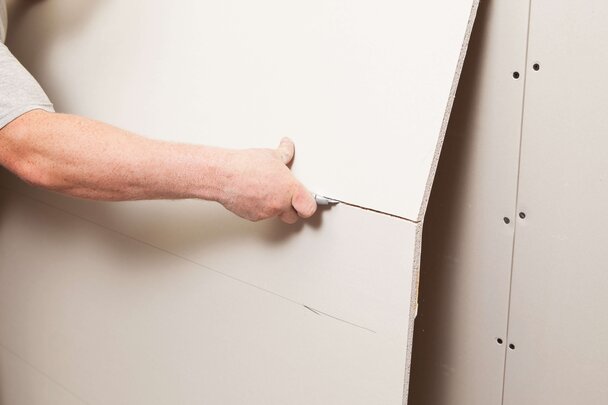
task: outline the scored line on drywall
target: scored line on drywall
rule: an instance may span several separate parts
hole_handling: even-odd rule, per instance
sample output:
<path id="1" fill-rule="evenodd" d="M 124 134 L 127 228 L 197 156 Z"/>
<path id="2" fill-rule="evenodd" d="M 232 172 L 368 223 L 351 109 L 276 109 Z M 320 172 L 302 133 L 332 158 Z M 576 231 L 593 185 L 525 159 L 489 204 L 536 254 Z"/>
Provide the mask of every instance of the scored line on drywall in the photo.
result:
<path id="1" fill-rule="evenodd" d="M 371 208 L 340 200 L 331 198 L 333 200 L 345 205 L 356 208 L 375 213 L 407 221 L 411 223 L 416 224 L 417 224 L 421 222 L 418 220 L 414 220 L 394 214 L 389 213 Z"/>
<path id="2" fill-rule="evenodd" d="M 0 342 L 0 348 L 4 349 L 5 351 L 19 360 L 36 372 L 43 376 L 63 390 L 66 393 L 83 404 L 90 405 L 90 402 L 85 400 L 67 387 L 63 384 L 53 378 L 48 374 L 37 367 L 17 353 Z"/>
<path id="3" fill-rule="evenodd" d="M 318 315 L 322 315 L 346 324 L 372 333 L 377 333 L 369 328 L 316 309 L 314 309 L 298 301 L 238 278 L 188 258 L 166 249 L 145 241 L 136 238 L 132 236 L 94 221 L 90 219 L 44 201 L 17 190 L 0 185 L 0 189 L 17 194 L 23 197 L 41 204 L 63 213 L 91 224 L 103 229 L 139 243 L 163 252 L 172 256 L 180 259 L 240 283 L 259 290 L 297 305 L 315 313 Z"/>
<path id="4" fill-rule="evenodd" d="M 373 330 L 368 328 L 354 323 L 344 319 L 340 318 L 319 310 L 306 305 L 302 304 L 305 308 L 319 316 L 326 316 L 335 320 L 363 329 L 373 333 L 377 332 Z"/>

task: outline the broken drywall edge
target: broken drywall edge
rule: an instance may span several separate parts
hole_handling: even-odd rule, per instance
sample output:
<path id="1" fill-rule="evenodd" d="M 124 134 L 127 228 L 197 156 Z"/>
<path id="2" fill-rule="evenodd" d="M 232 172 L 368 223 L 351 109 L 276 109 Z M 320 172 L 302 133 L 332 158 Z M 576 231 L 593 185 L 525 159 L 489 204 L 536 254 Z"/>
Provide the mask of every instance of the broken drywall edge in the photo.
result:
<path id="1" fill-rule="evenodd" d="M 473 27 L 477 13 L 479 4 L 479 0 L 474 0 L 464 37 L 460 57 L 456 68 L 455 75 L 443 120 L 442 125 L 433 160 L 429 174 L 422 202 L 416 223 L 416 233 L 414 255 L 414 262 L 412 272 L 410 315 L 408 329 L 405 370 L 404 375 L 403 400 L 403 404 L 407 405 L 409 392 L 409 386 L 411 370 L 411 363 L 413 348 L 413 335 L 415 320 L 418 310 L 418 303 L 419 285 L 421 261 L 421 253 L 424 219 L 441 152 L 458 85 L 461 75 Z"/>
<path id="2" fill-rule="evenodd" d="M 426 186 L 417 220 L 418 222 L 423 220 L 427 207 L 442 148 L 458 86 L 471 35 L 479 4 L 479 0 L 474 0 L 473 5 L 463 40 L 463 44 L 457 65 L 451 90 L 443 120 L 433 159 L 427 180 Z"/>
<path id="3" fill-rule="evenodd" d="M 410 297 L 410 316 L 408 321 L 408 325 L 405 368 L 404 374 L 403 397 L 403 404 L 407 405 L 408 400 L 412 353 L 413 345 L 413 335 L 415 320 L 418 310 L 418 303 L 419 285 L 420 273 L 421 253 L 423 226 L 423 221 L 416 224 L 416 234 L 414 252 L 414 262 L 412 266 L 411 299 Z"/>

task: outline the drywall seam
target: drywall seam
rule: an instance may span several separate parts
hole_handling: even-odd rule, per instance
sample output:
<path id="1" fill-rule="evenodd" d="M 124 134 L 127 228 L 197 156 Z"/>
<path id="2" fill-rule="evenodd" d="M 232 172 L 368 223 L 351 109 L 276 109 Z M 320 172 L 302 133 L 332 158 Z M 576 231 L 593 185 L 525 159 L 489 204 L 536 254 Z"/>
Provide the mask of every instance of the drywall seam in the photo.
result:
<path id="1" fill-rule="evenodd" d="M 442 124 L 433 159 L 428 176 L 425 190 L 418 215 L 417 222 L 422 221 L 427 208 L 432 186 L 446 133 L 449 120 L 462 70 L 470 39 L 474 22 L 476 17 L 479 4 L 479 0 L 474 0 L 462 46 L 459 60 L 456 69 Z"/>
<path id="2" fill-rule="evenodd" d="M 411 363 L 413 344 L 413 335 L 415 319 L 418 311 L 418 302 L 419 286 L 420 272 L 421 252 L 423 228 L 424 223 L 422 221 L 416 224 L 416 234 L 414 252 L 414 262 L 412 266 L 412 282 L 411 287 L 410 314 L 408 324 L 407 343 L 404 376 L 403 398 L 402 400 L 404 405 L 406 405 L 408 400 L 410 375 L 411 369 Z"/>
<path id="3" fill-rule="evenodd" d="M 42 200 L 38 199 L 20 191 L 10 188 L 4 185 L 0 185 L 0 189 L 10 192 L 54 209 L 63 213 L 87 222 L 106 230 L 155 249 L 208 270 L 228 278 L 232 280 L 275 296 L 313 312 L 318 315 L 322 315 L 357 328 L 364 330 L 371 333 L 376 333 L 376 331 L 367 327 L 347 320 L 311 307 L 288 297 L 233 276 L 213 268 L 180 255 L 148 242 L 141 240 L 112 228 L 106 226 Z"/>
<path id="4" fill-rule="evenodd" d="M 25 364 L 30 368 L 50 381 L 70 396 L 82 403 L 88 405 L 92 405 L 79 396 L 62 384 L 51 377 L 43 371 L 39 369 L 31 363 L 12 350 L 0 342 L 0 348 L 4 350 L 12 356 L 19 360 Z"/>
<path id="5" fill-rule="evenodd" d="M 521 106 L 520 120 L 518 158 L 517 166 L 516 185 L 514 207 L 514 219 L 516 216 L 517 208 L 519 204 L 519 188 L 521 169 L 521 163 L 524 120 L 527 76 L 527 71 L 529 52 L 529 42 L 531 22 L 532 0 L 528 1 L 528 16 L 526 37 L 524 66 L 526 67 L 523 71 L 524 77 Z M 505 337 L 505 341 L 509 343 L 509 330 L 511 310 L 511 303 L 513 280 L 514 263 L 515 253 L 515 245 L 518 221 L 514 221 L 514 225 L 512 239 L 511 257 L 507 307 L 507 321 Z M 501 400 L 501 405 L 504 404 L 507 367 L 507 357 L 505 354 L 503 365 L 502 391 Z"/>

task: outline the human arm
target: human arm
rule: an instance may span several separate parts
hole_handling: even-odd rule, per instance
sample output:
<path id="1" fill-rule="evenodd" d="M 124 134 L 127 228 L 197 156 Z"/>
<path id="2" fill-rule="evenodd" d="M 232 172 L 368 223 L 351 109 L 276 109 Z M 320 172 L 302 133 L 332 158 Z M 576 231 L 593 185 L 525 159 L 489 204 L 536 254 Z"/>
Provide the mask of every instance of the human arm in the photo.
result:
<path id="1" fill-rule="evenodd" d="M 255 221 L 277 216 L 287 223 L 295 223 L 300 217 L 307 218 L 314 214 L 317 207 L 313 197 L 293 176 L 287 165 L 293 159 L 294 147 L 291 141 L 284 139 L 278 149 L 260 149 L 234 150 L 152 140 L 106 124 L 78 116 L 34 110 L 21 115 L 0 130 L 0 163 L 27 182 L 42 187 L 83 198 L 107 200 L 169 199 L 196 198 L 219 202 L 232 212 L 244 218 Z"/>

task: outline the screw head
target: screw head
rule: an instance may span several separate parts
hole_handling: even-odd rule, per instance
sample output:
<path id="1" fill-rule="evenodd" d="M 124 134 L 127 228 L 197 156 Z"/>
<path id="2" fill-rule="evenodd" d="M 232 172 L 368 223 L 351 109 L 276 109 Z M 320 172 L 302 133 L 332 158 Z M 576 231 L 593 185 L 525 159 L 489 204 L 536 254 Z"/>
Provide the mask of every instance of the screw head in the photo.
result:
<path id="1" fill-rule="evenodd" d="M 505 224 L 509 224 L 510 223 L 510 219 L 508 217 L 504 217 L 503 220 Z"/>
<path id="2" fill-rule="evenodd" d="M 510 345 L 509 343 L 509 349 L 514 350 L 515 349 L 515 345 L 511 343 Z"/>
<path id="3" fill-rule="evenodd" d="M 533 66 L 533 70 L 535 71 L 539 71 L 540 69 L 540 64 L 538 63 L 534 63 Z"/>
<path id="4" fill-rule="evenodd" d="M 512 75 L 514 79 L 519 79 L 520 75 L 520 73 L 516 71 L 512 73 Z"/>
<path id="5" fill-rule="evenodd" d="M 520 212 L 519 215 L 519 216 L 521 219 L 525 219 L 526 218 L 526 214 L 524 212 Z"/>

